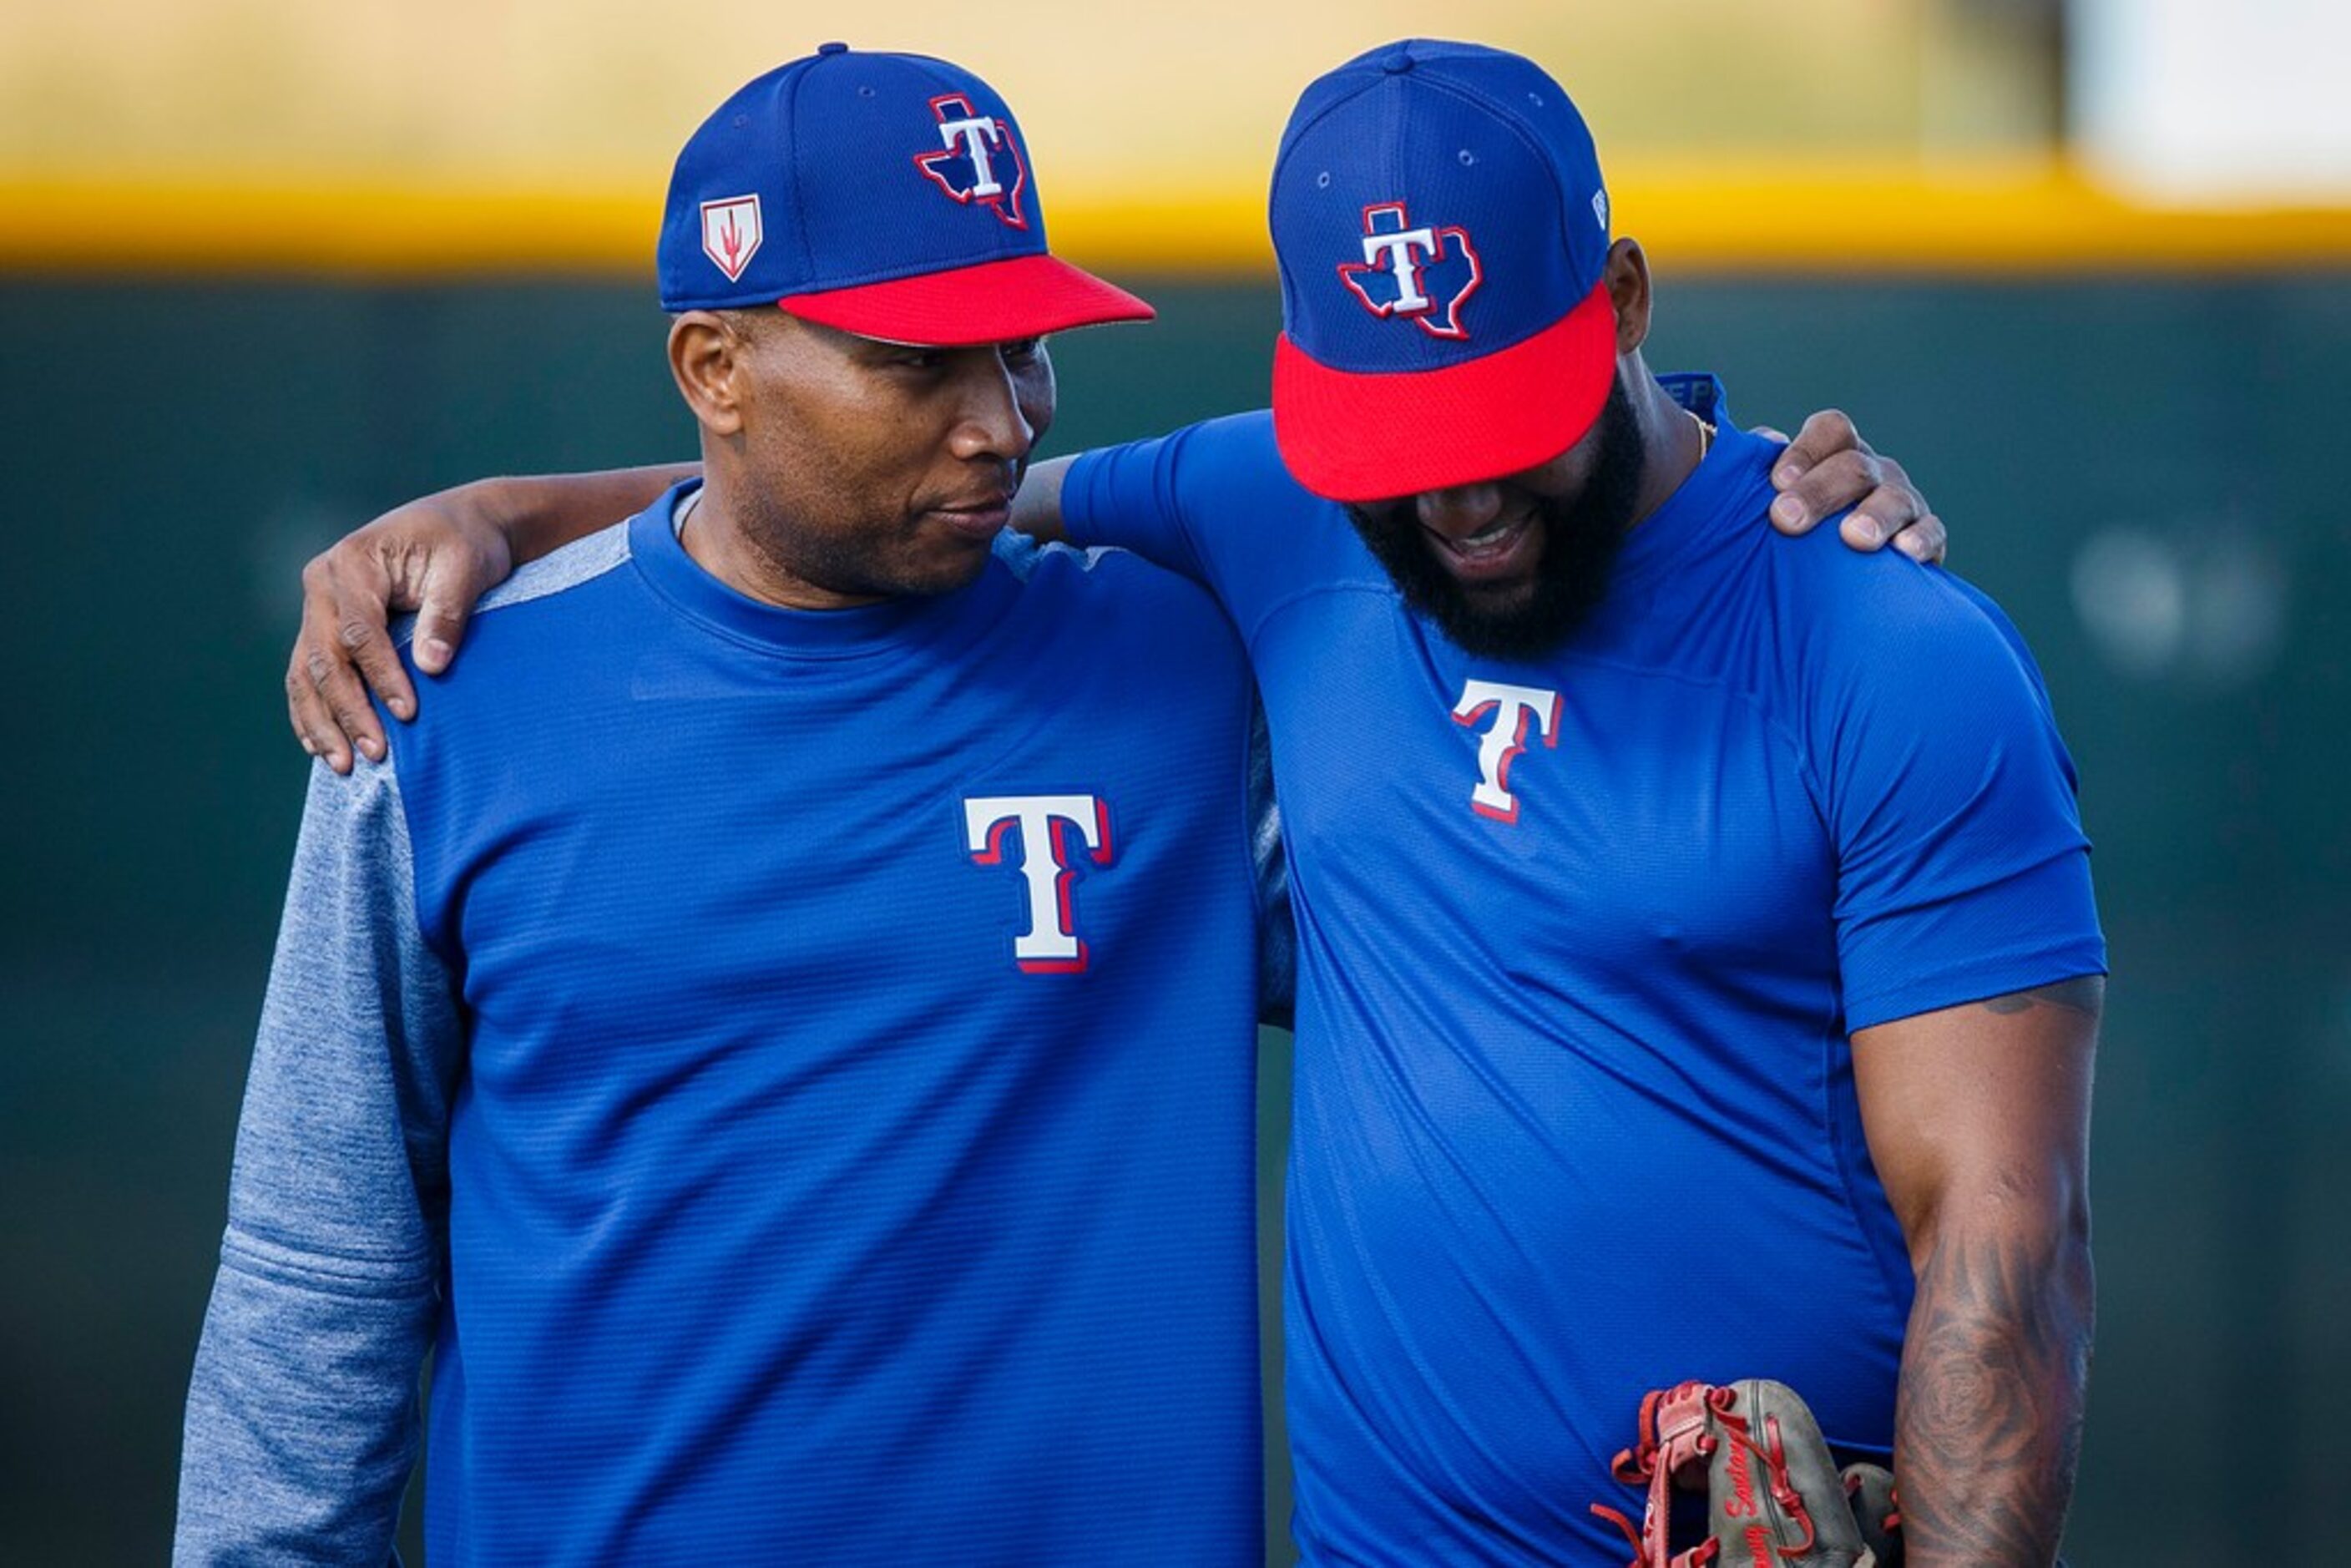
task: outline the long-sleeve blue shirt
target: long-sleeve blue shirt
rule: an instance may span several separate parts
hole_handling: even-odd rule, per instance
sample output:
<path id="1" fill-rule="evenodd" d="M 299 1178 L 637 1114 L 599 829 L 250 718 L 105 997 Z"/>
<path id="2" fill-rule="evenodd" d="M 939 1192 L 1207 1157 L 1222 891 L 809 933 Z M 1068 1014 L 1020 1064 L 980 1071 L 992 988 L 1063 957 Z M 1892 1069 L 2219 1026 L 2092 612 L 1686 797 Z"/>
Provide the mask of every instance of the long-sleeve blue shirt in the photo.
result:
<path id="1" fill-rule="evenodd" d="M 426 1536 L 437 1568 L 470 1562 L 1255 1563 L 1261 1550 L 1253 1217 L 1256 876 L 1249 811 L 1250 681 L 1227 622 L 1196 588 L 1119 553 L 1005 551 L 963 592 L 825 614 L 784 611 L 735 595 L 679 549 L 668 502 L 527 570 L 492 601 L 384 766 L 314 778 L 238 1140 L 228 1232 L 190 1396 L 178 1542 L 181 1562 L 383 1562 L 417 1441 L 417 1368 L 433 1350 Z"/>

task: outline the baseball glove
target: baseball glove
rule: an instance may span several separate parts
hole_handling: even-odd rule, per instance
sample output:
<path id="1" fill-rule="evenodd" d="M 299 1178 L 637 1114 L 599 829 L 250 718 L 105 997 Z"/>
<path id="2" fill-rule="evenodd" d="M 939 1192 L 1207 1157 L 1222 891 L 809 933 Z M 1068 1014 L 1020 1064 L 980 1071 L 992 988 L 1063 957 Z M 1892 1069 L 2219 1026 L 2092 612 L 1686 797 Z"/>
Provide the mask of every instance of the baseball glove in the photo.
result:
<path id="1" fill-rule="evenodd" d="M 1874 1466 L 1853 1466 L 1840 1475 L 1811 1412 L 1791 1388 L 1773 1381 L 1746 1380 L 1719 1386 L 1692 1382 L 1648 1394 L 1641 1404 L 1638 1443 L 1617 1456 L 1613 1469 L 1620 1481 L 1648 1489 L 1641 1527 L 1619 1511 L 1595 1502 L 1592 1511 L 1618 1524 L 1635 1552 L 1630 1568 L 1899 1568 L 1901 1554 L 1891 1476 Z M 1673 1548 L 1671 1495 L 1676 1490 L 1704 1492 L 1708 1500 L 1707 1538 L 1677 1554 Z"/>

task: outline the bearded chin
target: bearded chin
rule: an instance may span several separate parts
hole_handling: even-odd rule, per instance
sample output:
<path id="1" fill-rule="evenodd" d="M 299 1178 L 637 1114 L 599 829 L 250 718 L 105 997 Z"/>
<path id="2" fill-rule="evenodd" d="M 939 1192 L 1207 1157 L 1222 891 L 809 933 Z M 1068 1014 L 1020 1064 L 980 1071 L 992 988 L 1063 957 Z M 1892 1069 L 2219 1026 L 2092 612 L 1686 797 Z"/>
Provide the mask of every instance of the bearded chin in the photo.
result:
<path id="1" fill-rule="evenodd" d="M 1348 509 L 1358 532 L 1413 611 L 1433 622 L 1450 642 L 1472 655 L 1515 660 L 1531 659 L 1556 650 L 1584 624 L 1604 599 L 1631 523 L 1641 486 L 1644 455 L 1636 419 L 1620 382 L 1612 387 L 1597 424 L 1600 446 L 1590 484 L 1572 500 L 1538 500 L 1534 524 L 1542 530 L 1542 549 L 1531 580 L 1498 593 L 1468 591 L 1435 557 L 1410 503 L 1398 504 L 1375 514 L 1353 506 Z"/>

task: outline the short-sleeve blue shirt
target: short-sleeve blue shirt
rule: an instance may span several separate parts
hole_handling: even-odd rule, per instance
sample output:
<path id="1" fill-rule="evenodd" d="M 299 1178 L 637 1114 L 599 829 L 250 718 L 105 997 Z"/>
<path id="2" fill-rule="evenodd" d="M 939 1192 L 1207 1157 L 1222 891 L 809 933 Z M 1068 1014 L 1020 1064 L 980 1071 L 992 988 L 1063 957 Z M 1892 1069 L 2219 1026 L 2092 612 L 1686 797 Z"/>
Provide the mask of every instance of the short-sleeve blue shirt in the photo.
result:
<path id="1" fill-rule="evenodd" d="M 1778 1377 L 1807 1396 L 1833 1442 L 1855 1451 L 1887 1450 L 1912 1270 L 1863 1138 L 1847 1036 L 1868 1026 L 2105 968 L 2071 770 L 2039 674 L 2013 627 L 1988 600 L 1948 572 L 1844 549 L 1831 528 L 1791 542 L 1763 526 L 1773 444 L 1726 425 L 1701 467 L 1629 538 L 1605 604 L 1562 650 L 1528 663 L 1468 656 L 1405 605 L 1340 508 L 1300 490 L 1280 465 L 1268 415 L 1253 413 L 1089 456 L 1069 475 L 1062 506 L 1080 540 L 1124 545 L 1207 584 L 1242 633 L 1267 706 L 1301 947 L 1286 1296 L 1290 1426 L 1297 1469 L 1295 1531 L 1310 1562 L 1620 1563 L 1623 1543 L 1587 1505 L 1637 1506 L 1608 1472 L 1646 1390 L 1687 1378 Z M 1771 1246 L 1728 1248 L 1727 1222 Z"/>

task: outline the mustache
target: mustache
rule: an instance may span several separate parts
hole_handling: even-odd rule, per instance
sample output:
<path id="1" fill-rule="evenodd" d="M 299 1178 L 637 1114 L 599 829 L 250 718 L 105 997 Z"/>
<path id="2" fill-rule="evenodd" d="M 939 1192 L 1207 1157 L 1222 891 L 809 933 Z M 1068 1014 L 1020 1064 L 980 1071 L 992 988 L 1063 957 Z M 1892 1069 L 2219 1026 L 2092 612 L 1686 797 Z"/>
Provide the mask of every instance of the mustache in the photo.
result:
<path id="1" fill-rule="evenodd" d="M 1527 661 L 1549 653 L 1571 639 L 1604 601 L 1638 499 L 1646 459 L 1636 418 L 1620 383 L 1612 389 L 1598 423 L 1599 448 L 1586 486 L 1574 497 L 1535 498 L 1533 525 L 1542 531 L 1541 551 L 1522 600 L 1505 608 L 1475 599 L 1431 553 L 1438 548 L 1421 527 L 1413 500 L 1346 507 L 1352 522 L 1409 608 L 1432 623 L 1455 645 L 1474 655 Z"/>

